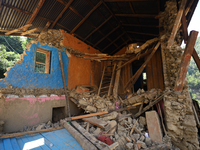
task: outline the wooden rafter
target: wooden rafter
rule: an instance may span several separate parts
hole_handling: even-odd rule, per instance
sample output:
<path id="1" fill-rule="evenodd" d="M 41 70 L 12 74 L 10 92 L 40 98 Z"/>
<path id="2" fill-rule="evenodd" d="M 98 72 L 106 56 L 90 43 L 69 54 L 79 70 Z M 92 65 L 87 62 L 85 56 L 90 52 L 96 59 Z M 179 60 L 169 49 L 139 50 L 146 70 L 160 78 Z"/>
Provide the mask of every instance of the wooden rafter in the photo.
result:
<path id="1" fill-rule="evenodd" d="M 118 26 L 115 28 L 110 32 L 106 35 L 93 46 L 95 47 L 96 46 L 106 38 L 116 30 L 120 27 Z"/>
<path id="2" fill-rule="evenodd" d="M 25 28 L 30 28 L 28 27 L 32 26 L 32 24 L 26 24 L 26 25 L 21 27 L 17 29 L 12 30 L 5 33 L 5 35 L 9 35 L 13 33 L 17 32 Z"/>
<path id="3" fill-rule="evenodd" d="M 115 19 L 121 27 L 123 31 L 124 32 L 125 32 L 129 39 L 132 41 L 132 39 L 126 31 L 122 26 L 121 22 L 119 20 L 110 9 L 103 0 L 101 0 L 104 5 Z M 125 40 L 122 41 L 127 42 Z M 127 43 L 126 42 L 126 44 L 127 44 Z"/>
<path id="4" fill-rule="evenodd" d="M 104 48 L 101 52 L 104 52 L 105 50 L 106 49 L 110 46 L 120 38 L 126 33 L 124 32 L 120 35 L 114 40 Z"/>
<path id="5" fill-rule="evenodd" d="M 72 34 L 73 33 L 78 29 L 89 16 L 102 4 L 101 0 L 97 5 L 93 7 L 91 11 L 79 22 L 70 33 Z"/>
<path id="6" fill-rule="evenodd" d="M 34 28 L 34 29 L 29 30 L 21 34 L 23 36 L 28 34 L 33 33 L 36 31 L 40 31 L 39 30 L 38 28 Z"/>
<path id="7" fill-rule="evenodd" d="M 122 26 L 126 26 L 137 27 L 144 27 L 155 28 L 159 28 L 159 26 L 151 25 L 146 25 L 132 24 L 122 24 Z"/>
<path id="8" fill-rule="evenodd" d="M 45 26 L 41 32 L 45 32 L 48 28 L 50 26 L 51 22 L 48 21 Z"/>
<path id="9" fill-rule="evenodd" d="M 9 34 L 12 36 L 21 36 L 21 33 L 11 33 L 13 34 Z M 37 38 L 37 36 L 31 36 L 35 34 L 31 34 L 29 35 L 24 35 L 27 37 L 33 38 Z M 0 32 L 0 35 L 3 36 L 8 36 L 4 34 L 5 33 Z"/>
<path id="10" fill-rule="evenodd" d="M 154 36 L 158 37 L 160 35 L 148 33 L 143 33 L 130 31 L 126 31 L 129 33 L 136 34 L 145 35 Z"/>
<path id="11" fill-rule="evenodd" d="M 172 46 L 176 35 L 179 28 L 179 25 L 184 11 L 186 4 L 187 0 L 182 0 L 181 3 L 180 8 L 177 15 L 174 25 L 173 29 L 172 30 L 170 38 L 169 37 L 167 48 L 170 49 L 171 49 L 171 45 Z"/>
<path id="12" fill-rule="evenodd" d="M 45 1 L 46 0 L 40 0 L 38 4 L 30 18 L 27 22 L 26 24 L 31 24 L 37 15 L 39 11 L 43 5 Z M 24 28 L 23 31 L 25 31 L 29 28 Z"/>
<path id="13" fill-rule="evenodd" d="M 85 41 L 87 39 L 94 33 L 98 30 L 107 22 L 113 17 L 111 16 L 108 18 L 100 25 L 87 36 L 84 40 Z"/>
<path id="14" fill-rule="evenodd" d="M 69 7 L 73 1 L 74 0 L 70 0 L 66 5 L 65 3 L 65 7 L 62 11 L 58 16 L 51 26 L 50 28 L 52 29 L 60 18 L 61 18 L 64 13 Z"/>
<path id="15" fill-rule="evenodd" d="M 188 34 L 187 27 L 186 16 L 184 15 L 185 13 L 184 12 L 186 11 L 183 11 L 183 14 L 181 19 L 183 32 L 184 43 L 186 44 L 188 39 Z"/>
<path id="16" fill-rule="evenodd" d="M 115 14 L 115 16 L 126 17 L 131 17 L 144 18 L 157 18 L 157 15 L 141 14 Z"/>

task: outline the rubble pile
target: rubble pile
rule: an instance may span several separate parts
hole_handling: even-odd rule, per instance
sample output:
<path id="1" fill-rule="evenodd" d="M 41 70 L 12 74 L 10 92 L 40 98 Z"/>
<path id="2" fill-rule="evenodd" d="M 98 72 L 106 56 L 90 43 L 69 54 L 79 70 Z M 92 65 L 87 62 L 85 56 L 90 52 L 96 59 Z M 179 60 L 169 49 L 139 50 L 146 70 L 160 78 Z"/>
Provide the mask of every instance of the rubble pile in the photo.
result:
<path id="1" fill-rule="evenodd" d="M 49 121 L 46 123 L 42 123 L 38 125 L 32 126 L 25 126 L 24 125 L 23 130 L 19 131 L 22 132 L 35 131 L 39 131 L 44 129 L 48 129 L 62 127 L 61 123 L 59 122 L 61 121 L 59 121 L 55 123 L 51 123 L 53 122 Z"/>
<path id="2" fill-rule="evenodd" d="M 108 111 L 117 109 L 131 105 L 141 102 L 148 103 L 156 98 L 161 95 L 161 91 L 158 89 L 152 89 L 146 92 L 143 90 L 138 90 L 138 92 L 137 93 L 128 95 L 123 101 L 120 97 L 116 98 L 113 96 L 109 96 L 105 95 L 101 97 L 94 93 L 86 92 L 80 93 L 76 91 L 78 90 L 73 89 L 69 94 L 70 99 L 77 104 L 77 106 L 83 109 L 88 113 L 92 113 L 99 112 Z"/>
<path id="3" fill-rule="evenodd" d="M 131 114 L 127 114 L 127 111 L 122 111 L 124 112 L 120 113 L 114 111 L 114 112 L 111 113 L 103 116 L 98 119 L 100 123 L 101 122 L 103 121 L 106 126 L 102 127 L 97 127 L 97 126 L 87 122 L 79 122 L 82 127 L 92 135 L 101 141 L 109 145 L 113 144 L 114 143 L 118 143 L 118 148 L 117 146 L 116 150 L 123 150 L 132 149 L 136 150 L 141 149 L 153 149 L 158 148 L 173 149 L 171 142 L 169 137 L 164 137 L 162 142 L 160 143 L 151 140 L 148 133 L 146 118 L 142 116 L 140 116 L 137 120 L 132 118 Z M 92 117 L 96 119 L 98 118 L 96 117 Z"/>

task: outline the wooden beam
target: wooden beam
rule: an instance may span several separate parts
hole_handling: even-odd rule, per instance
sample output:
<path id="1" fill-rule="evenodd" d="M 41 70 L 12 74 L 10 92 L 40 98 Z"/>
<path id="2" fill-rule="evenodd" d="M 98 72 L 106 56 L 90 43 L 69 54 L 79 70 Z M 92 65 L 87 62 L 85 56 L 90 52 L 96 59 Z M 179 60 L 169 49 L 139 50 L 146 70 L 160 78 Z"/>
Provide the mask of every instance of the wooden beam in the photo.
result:
<path id="1" fill-rule="evenodd" d="M 9 35 L 13 33 L 17 32 L 25 28 L 32 26 L 32 24 L 26 24 L 26 25 L 21 27 L 17 29 L 12 30 L 5 33 L 5 35 Z"/>
<path id="2" fill-rule="evenodd" d="M 116 75 L 113 89 L 113 96 L 117 98 L 118 94 L 119 83 L 121 70 L 118 70 L 116 73 Z M 121 67 L 122 61 L 119 61 L 118 66 L 119 67 Z"/>
<path id="3" fill-rule="evenodd" d="M 87 39 L 94 33 L 98 30 L 107 22 L 113 17 L 111 16 L 108 18 L 100 25 L 87 36 L 84 40 L 85 41 Z"/>
<path id="4" fill-rule="evenodd" d="M 93 7 L 91 11 L 79 22 L 70 33 L 72 34 L 73 33 L 79 28 L 90 15 L 102 4 L 101 0 L 97 5 Z"/>
<path id="5" fill-rule="evenodd" d="M 135 34 L 146 35 L 158 37 L 160 35 L 148 33 L 135 32 L 131 31 L 126 31 L 129 33 Z"/>
<path id="6" fill-rule="evenodd" d="M 195 49 L 194 50 L 192 55 L 195 62 L 200 72 L 200 59 Z"/>
<path id="7" fill-rule="evenodd" d="M 51 22 L 47 22 L 45 26 L 41 32 L 45 32 L 48 28 L 50 26 Z"/>
<path id="8" fill-rule="evenodd" d="M 45 0 L 40 0 L 35 9 L 29 20 L 28 20 L 26 24 L 31 24 L 37 15 L 39 11 L 43 5 L 44 4 Z M 29 28 L 24 28 L 23 31 L 25 31 Z"/>
<path id="9" fill-rule="evenodd" d="M 27 34 L 34 33 L 32 32 L 39 31 L 39 29 L 38 28 L 34 28 L 34 29 L 29 30 L 21 34 L 23 36 Z"/>
<path id="10" fill-rule="evenodd" d="M 137 1 L 135 2 L 148 1 L 155 1 L 153 0 L 103 0 L 106 2 L 130 2 Z"/>
<path id="11" fill-rule="evenodd" d="M 103 52 L 111 45 L 115 42 L 125 34 L 125 32 L 124 32 L 120 35 L 113 41 L 104 48 L 101 52 Z"/>
<path id="12" fill-rule="evenodd" d="M 192 55 L 194 50 L 195 43 L 197 38 L 198 32 L 196 31 L 191 31 L 190 34 L 187 45 L 186 46 L 184 53 L 182 57 L 180 68 L 180 70 L 178 74 L 178 76 L 176 80 L 174 90 L 177 91 L 182 91 L 183 89 L 184 83 L 186 76 L 190 61 Z"/>
<path id="13" fill-rule="evenodd" d="M 66 5 L 65 3 L 65 7 L 62 11 L 58 16 L 51 26 L 50 28 L 52 29 L 60 18 L 61 18 L 64 13 L 69 7 L 73 1 L 74 0 L 70 0 Z"/>
<path id="14" fill-rule="evenodd" d="M 122 24 L 122 26 L 126 26 L 137 27 L 146 27 L 155 28 L 159 28 L 159 26 L 151 25 L 147 25 L 133 24 Z"/>
<path id="15" fill-rule="evenodd" d="M 172 30 L 170 38 L 169 37 L 167 48 L 170 49 L 171 49 L 171 45 L 172 46 L 176 35 L 179 28 L 179 25 L 184 11 L 187 0 L 182 0 L 181 3 L 180 8 L 177 15 L 174 25 L 174 26 Z"/>
<path id="16" fill-rule="evenodd" d="M 138 55 L 134 57 L 125 63 L 120 67 L 116 69 L 116 70 L 120 69 L 128 64 L 132 63 L 133 61 L 138 60 L 150 54 L 151 51 L 149 49 L 149 51 L 144 53 L 140 55 Z"/>
<path id="17" fill-rule="evenodd" d="M 96 46 L 106 38 L 116 30 L 120 27 L 118 26 L 115 28 L 110 32 L 106 35 L 93 46 L 95 47 Z"/>
<path id="18" fill-rule="evenodd" d="M 155 52 L 156 52 L 160 45 L 160 42 L 158 42 L 154 49 L 143 64 L 134 75 L 128 82 L 125 86 L 124 89 L 126 89 L 132 81 L 132 84 L 136 84 L 134 83 L 136 82 L 143 71 L 147 64 L 153 56 Z"/>
<path id="19" fill-rule="evenodd" d="M 131 17 L 144 18 L 155 18 L 158 16 L 156 15 L 142 14 L 115 14 L 115 16 L 124 17 Z"/>

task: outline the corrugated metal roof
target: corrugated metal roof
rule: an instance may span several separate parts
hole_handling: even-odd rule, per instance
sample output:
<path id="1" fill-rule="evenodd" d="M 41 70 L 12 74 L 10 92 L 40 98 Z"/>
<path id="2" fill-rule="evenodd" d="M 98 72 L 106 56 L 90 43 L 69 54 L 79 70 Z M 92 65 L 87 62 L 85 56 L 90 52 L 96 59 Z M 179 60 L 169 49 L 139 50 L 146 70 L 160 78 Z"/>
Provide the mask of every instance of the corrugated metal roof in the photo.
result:
<path id="1" fill-rule="evenodd" d="M 82 150 L 82 148 L 80 145 L 66 129 L 61 129 L 53 131 L 49 132 L 46 132 L 38 134 L 27 136 L 19 137 L 15 138 L 15 137 L 12 138 L 0 139 L 0 150 L 27 150 L 31 149 L 44 150 L 73 150 L 71 149 L 78 150 Z"/>
<path id="2" fill-rule="evenodd" d="M 114 14 L 137 14 L 158 15 L 159 9 L 164 12 L 164 7 L 166 0 L 160 0 L 160 6 L 157 0 L 145 1 L 133 1 L 129 2 L 125 1 L 117 2 L 106 2 L 102 1 L 102 4 L 89 15 L 82 24 L 79 24 L 87 14 L 101 1 L 97 0 L 74 0 L 70 5 L 68 9 L 63 13 L 61 18 L 57 22 L 53 28 L 57 29 L 61 29 L 61 28 L 70 32 L 78 25 L 77 29 L 74 31 L 76 36 L 81 39 L 85 39 L 89 34 L 90 36 L 84 41 L 92 46 L 93 46 L 99 41 L 102 40 L 97 46 L 96 47 L 99 51 L 104 50 L 105 53 L 112 53 L 112 50 L 117 52 L 120 48 L 116 48 L 115 44 L 121 47 L 127 41 L 129 42 L 137 40 L 140 42 L 155 37 L 147 34 L 155 34 L 155 35 L 159 33 L 159 27 L 152 27 L 150 28 L 142 26 L 138 27 L 137 25 L 144 25 L 159 26 L 159 19 L 144 17 L 137 17 L 117 16 Z M 10 30 L 18 28 L 25 25 L 30 18 L 32 14 L 37 6 L 40 0 L 2 0 L 2 9 L 0 9 L 0 29 L 6 30 Z M 52 24 L 66 6 L 69 0 L 46 0 L 42 6 L 36 17 L 32 23 L 32 26 L 28 29 L 39 28 L 41 31 L 49 20 Z M 102 38 L 111 32 L 117 25 L 119 28 L 103 40 Z M 186 18 L 190 20 L 190 17 L 193 13 L 194 9 L 188 14 Z M 124 31 L 126 33 L 117 40 L 116 40 Z M 130 33 L 130 31 L 135 32 L 142 33 L 138 34 Z M 104 21 L 110 17 L 112 16 L 105 24 Z M 194 0 L 194 4 L 191 6 L 196 5 L 197 0 Z M 93 33 L 94 29 L 96 31 Z M 109 46 L 110 42 L 112 44 Z M 103 25 L 100 27 L 98 26 Z"/>

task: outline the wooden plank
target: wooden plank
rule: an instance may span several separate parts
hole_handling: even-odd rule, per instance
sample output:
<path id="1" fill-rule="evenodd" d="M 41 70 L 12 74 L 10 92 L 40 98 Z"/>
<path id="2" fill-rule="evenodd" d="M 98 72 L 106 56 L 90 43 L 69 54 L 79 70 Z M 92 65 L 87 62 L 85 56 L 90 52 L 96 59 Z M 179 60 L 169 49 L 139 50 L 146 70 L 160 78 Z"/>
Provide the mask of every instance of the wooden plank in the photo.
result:
<path id="1" fill-rule="evenodd" d="M 23 28 L 32 26 L 32 24 L 28 24 L 26 25 L 21 27 L 17 29 L 12 30 L 5 33 L 5 35 L 9 35 L 15 32 L 17 32 L 23 29 Z"/>
<path id="2" fill-rule="evenodd" d="M 156 59 L 156 54 L 157 50 L 151 59 L 152 61 L 152 68 L 153 72 L 152 70 L 153 78 L 153 87 L 155 88 L 159 88 L 159 84 L 158 81 L 159 83 L 158 78 L 158 72 L 156 71 L 158 71 Z"/>
<path id="3" fill-rule="evenodd" d="M 45 73 L 49 74 L 50 72 L 50 51 L 47 51 L 46 56 L 45 69 Z"/>
<path id="4" fill-rule="evenodd" d="M 127 84 L 126 84 L 124 89 L 126 89 L 132 81 L 132 84 L 136 84 L 135 83 L 143 71 L 147 64 L 150 60 L 154 54 L 157 50 L 160 45 L 160 42 L 158 42 L 154 49 L 151 53 L 147 59 L 143 64 L 138 70 L 133 77 L 129 80 Z"/>
<path id="5" fill-rule="evenodd" d="M 101 79 L 100 84 L 98 91 L 98 96 L 100 93 L 100 92 L 103 80 L 105 72 L 106 66 L 104 64 L 104 67 Z"/>
<path id="6" fill-rule="evenodd" d="M 156 15 L 142 14 L 115 14 L 115 16 L 124 17 L 131 17 L 144 18 L 155 18 L 158 16 Z"/>
<path id="7" fill-rule="evenodd" d="M 27 22 L 26 24 L 31 24 L 39 12 L 45 1 L 46 0 L 40 0 L 33 13 L 30 18 Z M 29 28 L 26 27 L 22 30 L 25 31 Z"/>
<path id="8" fill-rule="evenodd" d="M 181 3 L 180 8 L 177 15 L 174 25 L 174 26 L 172 30 L 170 38 L 169 37 L 167 48 L 170 49 L 171 49 L 171 45 L 172 46 L 176 35 L 179 28 L 179 25 L 184 11 L 187 0 L 182 0 Z"/>
<path id="9" fill-rule="evenodd" d="M 98 4 L 95 5 L 97 6 L 94 6 L 90 12 L 76 25 L 70 33 L 71 34 L 75 32 L 85 21 L 95 10 L 99 7 L 102 3 L 100 0 Z"/>
<path id="10" fill-rule="evenodd" d="M 17 142 L 16 138 L 11 138 L 10 140 L 12 144 L 12 146 L 14 149 L 15 150 L 20 150 L 20 148 Z"/>
<path id="11" fill-rule="evenodd" d="M 117 69 L 115 80 L 113 91 L 113 96 L 115 97 L 119 96 L 118 95 L 119 81 L 121 72 L 121 69 L 119 69 L 118 71 Z M 119 61 L 118 66 L 119 68 L 121 66 L 122 62 L 123 61 Z"/>
<path id="12" fill-rule="evenodd" d="M 88 122 L 94 125 L 103 129 L 105 128 L 108 123 L 102 120 L 91 117 L 92 118 L 85 118 L 81 120 L 85 120 L 83 121 Z"/>
<path id="13" fill-rule="evenodd" d="M 156 60 L 157 64 L 157 71 L 158 75 L 159 89 L 164 90 L 164 82 L 163 75 L 162 60 L 161 53 L 161 49 L 160 49 L 156 52 L 157 58 L 157 62 Z"/>
<path id="14" fill-rule="evenodd" d="M 68 131 L 78 142 L 84 150 L 97 150 L 97 148 L 89 141 L 81 134 L 71 126 L 68 122 L 64 121 L 61 121 L 61 122 L 63 125 Z"/>
<path id="15" fill-rule="evenodd" d="M 51 26 L 50 28 L 52 29 L 58 21 L 62 16 L 64 13 L 69 7 L 73 1 L 74 0 L 70 0 L 66 5 L 65 3 L 65 7 L 62 11 L 58 16 Z"/>
<path id="16" fill-rule="evenodd" d="M 62 55 L 60 51 L 59 54 L 59 59 L 61 72 L 63 84 L 63 88 L 64 88 L 65 95 L 67 106 L 67 108 L 68 116 L 71 117 L 70 109 L 69 104 L 69 100 L 66 86 L 65 76 L 63 64 Z"/>
<path id="17" fill-rule="evenodd" d="M 200 60 L 198 55 L 195 49 L 194 50 L 192 55 L 195 62 L 200 72 Z"/>
<path id="18" fill-rule="evenodd" d="M 122 65 L 120 66 L 122 67 L 119 67 L 115 70 L 118 70 L 127 65 L 128 64 L 129 64 L 136 60 L 140 60 L 139 59 L 144 57 L 150 54 L 151 50 L 147 51 L 149 52 L 142 53 L 141 55 L 134 56 L 133 58 L 126 62 Z"/>
<path id="19" fill-rule="evenodd" d="M 115 72 L 116 67 L 116 63 L 115 63 L 112 71 L 112 75 L 110 83 L 108 92 L 108 96 L 110 96 L 113 84 Z"/>
<path id="20" fill-rule="evenodd" d="M 36 31 L 40 31 L 39 30 L 38 28 L 33 28 L 35 29 L 32 29 L 22 33 L 21 35 L 23 36 L 34 32 Z"/>
<path id="21" fill-rule="evenodd" d="M 181 60 L 180 70 L 177 77 L 175 84 L 174 90 L 177 91 L 182 91 L 183 89 L 183 87 L 186 76 L 190 61 L 192 55 L 194 50 L 195 43 L 197 38 L 198 32 L 196 31 L 191 31 L 190 34 L 187 45 L 186 46 L 183 56 Z"/>
<path id="22" fill-rule="evenodd" d="M 72 121 L 72 125 L 86 137 L 89 141 L 99 149 L 102 150 L 109 150 L 108 145 L 98 140 L 92 135 L 88 132 L 75 121 Z"/>

